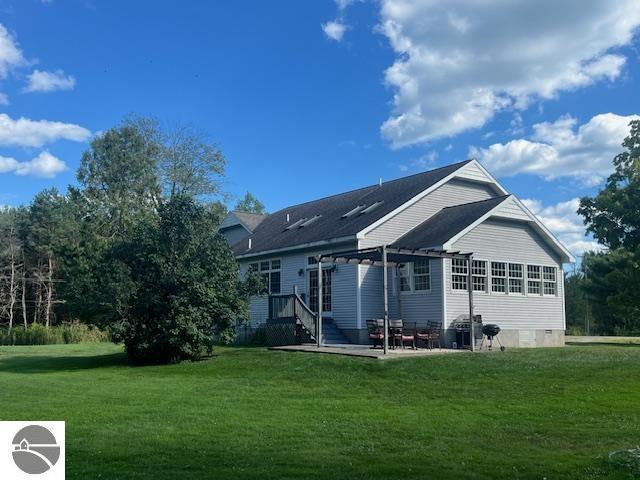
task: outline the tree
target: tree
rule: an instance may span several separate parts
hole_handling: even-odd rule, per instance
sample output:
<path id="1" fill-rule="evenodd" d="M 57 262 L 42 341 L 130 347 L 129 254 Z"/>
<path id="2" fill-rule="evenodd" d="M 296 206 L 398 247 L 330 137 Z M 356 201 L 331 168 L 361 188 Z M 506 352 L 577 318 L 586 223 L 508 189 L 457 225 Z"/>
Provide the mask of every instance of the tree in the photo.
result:
<path id="1" fill-rule="evenodd" d="M 24 264 L 20 261 L 23 257 L 22 250 L 22 243 L 19 237 L 18 230 L 18 209 L 8 208 L 0 210 L 0 291 L 3 310 L 6 315 L 8 322 L 8 330 L 10 332 L 14 324 L 18 294 L 22 283 L 20 278 L 24 276 Z"/>
<path id="2" fill-rule="evenodd" d="M 592 305 L 600 333 L 636 333 L 640 331 L 640 121 L 635 120 L 630 123 L 630 135 L 623 141 L 623 147 L 627 150 L 614 157 L 614 171 L 608 178 L 604 188 L 594 197 L 585 197 L 581 199 L 578 213 L 583 216 L 588 231 L 592 233 L 597 240 L 609 249 L 607 252 L 588 254 L 583 259 L 583 266 L 585 273 L 584 288 Z"/>
<path id="3" fill-rule="evenodd" d="M 128 307 L 119 324 L 119 334 L 124 341 L 127 353 L 134 362 L 159 363 L 200 358 L 213 350 L 213 333 L 220 335 L 231 329 L 236 320 L 245 316 L 247 309 L 246 291 L 238 279 L 238 268 L 232 253 L 223 237 L 215 232 L 215 220 L 204 207 L 186 196 L 174 196 L 159 207 L 159 217 L 142 221 L 134 231 L 130 240 L 123 242 L 114 249 L 114 256 L 128 273 L 129 283 L 118 302 Z"/>
<path id="4" fill-rule="evenodd" d="M 185 196 L 194 198 L 221 194 L 221 179 L 225 174 L 226 159 L 217 145 L 207 142 L 203 135 L 190 126 L 180 125 L 163 135 L 165 139 L 163 147 L 161 166 L 163 184 L 166 197 Z"/>
<path id="5" fill-rule="evenodd" d="M 624 139 L 623 146 L 628 150 L 616 156 L 613 161 L 615 169 L 614 173 L 608 177 L 605 188 L 594 197 L 585 197 L 581 199 L 578 213 L 583 216 L 589 232 L 593 233 L 594 237 L 604 245 L 611 249 L 624 248 L 636 251 L 640 246 L 640 120 L 635 120 L 630 122 L 631 131 L 629 136 Z"/>
<path id="6" fill-rule="evenodd" d="M 247 192 L 244 197 L 237 202 L 234 210 L 239 211 L 258 214 L 267 214 L 266 210 L 265 205 L 252 194 L 249 192 Z"/>
<path id="7" fill-rule="evenodd" d="M 83 155 L 77 177 L 81 187 L 80 191 L 89 204 L 87 213 L 105 222 L 101 230 L 108 236 L 124 237 L 132 226 L 141 218 L 156 210 L 160 202 L 161 189 L 158 177 L 159 159 L 162 147 L 152 132 L 151 127 L 145 124 L 136 125 L 128 121 L 118 127 L 110 129 L 92 141 L 89 149 Z"/>

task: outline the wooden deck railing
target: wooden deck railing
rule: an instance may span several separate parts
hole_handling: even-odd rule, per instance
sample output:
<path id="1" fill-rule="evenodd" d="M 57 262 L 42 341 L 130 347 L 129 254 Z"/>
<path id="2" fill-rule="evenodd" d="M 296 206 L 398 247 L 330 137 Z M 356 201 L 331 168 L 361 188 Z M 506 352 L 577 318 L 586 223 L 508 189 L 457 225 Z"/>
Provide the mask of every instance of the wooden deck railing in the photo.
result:
<path id="1" fill-rule="evenodd" d="M 317 319 L 317 315 L 311 311 L 299 294 L 296 292 L 289 295 L 273 295 L 269 296 L 269 319 L 286 318 L 293 318 L 307 330 L 311 337 L 316 338 Z"/>

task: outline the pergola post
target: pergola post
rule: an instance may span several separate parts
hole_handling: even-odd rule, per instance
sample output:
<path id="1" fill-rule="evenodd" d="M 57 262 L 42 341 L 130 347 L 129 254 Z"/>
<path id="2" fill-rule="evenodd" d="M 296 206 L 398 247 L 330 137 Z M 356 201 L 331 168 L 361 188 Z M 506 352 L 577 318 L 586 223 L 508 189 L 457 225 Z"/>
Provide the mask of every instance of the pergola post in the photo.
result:
<path id="1" fill-rule="evenodd" d="M 323 298 L 323 282 L 321 254 L 317 256 L 318 272 L 318 297 L 317 301 L 318 305 L 317 312 L 318 317 L 317 320 L 317 348 L 321 347 L 322 343 L 322 320 Z"/>
<path id="2" fill-rule="evenodd" d="M 384 354 L 387 354 L 388 350 L 388 337 L 389 327 L 388 304 L 388 285 L 387 262 L 387 250 L 386 246 L 382 246 L 383 282 L 384 295 L 383 293 L 384 303 L 384 319 L 383 323 L 384 333 Z"/>
<path id="3" fill-rule="evenodd" d="M 468 264 L 468 273 L 467 279 L 469 307 L 470 329 L 470 343 L 471 351 L 474 352 L 475 350 L 474 318 L 473 291 L 472 263 L 473 258 L 470 254 L 467 259 Z"/>

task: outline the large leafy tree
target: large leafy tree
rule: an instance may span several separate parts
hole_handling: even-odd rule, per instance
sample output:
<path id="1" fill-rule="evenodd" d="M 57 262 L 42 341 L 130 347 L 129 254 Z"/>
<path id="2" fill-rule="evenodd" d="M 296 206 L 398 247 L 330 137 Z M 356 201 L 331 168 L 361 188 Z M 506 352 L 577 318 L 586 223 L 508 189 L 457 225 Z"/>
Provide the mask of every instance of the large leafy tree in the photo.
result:
<path id="1" fill-rule="evenodd" d="M 239 199 L 235 206 L 234 210 L 239 211 L 258 214 L 266 214 L 266 208 L 264 204 L 256 197 L 251 193 L 247 191 L 243 198 Z"/>
<path id="2" fill-rule="evenodd" d="M 213 334 L 223 335 L 230 330 L 236 320 L 246 314 L 246 297 L 243 285 L 239 282 L 238 268 L 232 253 L 223 237 L 215 232 L 216 220 L 205 208 L 187 197 L 175 195 L 160 207 L 158 217 L 138 224 L 130 239 L 115 248 L 114 256 L 128 271 L 129 287 L 119 302 L 127 307 L 120 324 L 120 334 L 125 343 L 127 353 L 134 361 L 159 363 L 199 358 L 213 350 Z"/>
<path id="3" fill-rule="evenodd" d="M 625 151 L 616 156 L 614 162 L 615 171 L 608 177 L 605 187 L 595 196 L 582 198 L 578 212 L 583 216 L 588 229 L 600 243 L 609 248 L 606 252 L 584 256 L 585 288 L 593 306 L 601 333 L 636 333 L 640 331 L 640 121 L 636 120 L 630 123 L 630 133 L 623 143 Z"/>

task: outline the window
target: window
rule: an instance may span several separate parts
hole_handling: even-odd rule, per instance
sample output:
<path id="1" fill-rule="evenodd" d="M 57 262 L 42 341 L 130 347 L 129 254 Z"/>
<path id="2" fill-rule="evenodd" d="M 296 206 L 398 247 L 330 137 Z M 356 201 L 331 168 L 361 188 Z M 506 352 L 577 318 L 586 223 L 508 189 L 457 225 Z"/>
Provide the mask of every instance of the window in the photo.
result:
<path id="1" fill-rule="evenodd" d="M 278 294 L 281 292 L 281 261 L 279 260 L 264 261 L 249 264 L 249 271 L 258 272 L 263 279 L 267 292 L 265 293 Z"/>
<path id="2" fill-rule="evenodd" d="M 509 289 L 509 293 L 514 293 L 523 294 L 523 265 L 515 263 L 509 263 L 508 280 Z"/>
<path id="3" fill-rule="evenodd" d="M 455 258 L 451 260 L 452 270 L 452 290 L 467 290 L 467 276 L 468 272 L 467 267 L 467 261 L 463 259 L 457 259 Z"/>
<path id="4" fill-rule="evenodd" d="M 543 269 L 543 291 L 544 295 L 556 295 L 557 291 L 557 280 L 556 267 L 552 267 L 545 266 Z"/>
<path id="5" fill-rule="evenodd" d="M 502 262 L 491 262 L 491 291 L 499 293 L 506 293 L 506 275 L 507 277 L 506 263 Z"/>
<path id="6" fill-rule="evenodd" d="M 430 290 L 430 264 L 429 260 L 421 260 L 413 263 L 413 270 L 414 290 L 419 291 L 425 291 Z"/>
<path id="7" fill-rule="evenodd" d="M 537 265 L 527 265 L 527 293 L 534 295 L 541 295 L 541 267 Z"/>
<path id="8" fill-rule="evenodd" d="M 473 290 L 476 291 L 487 292 L 487 262 L 483 260 L 472 260 L 472 282 Z"/>
<path id="9" fill-rule="evenodd" d="M 429 260 L 421 260 L 416 262 L 404 264 L 400 264 L 398 268 L 398 279 L 399 289 L 401 292 L 416 291 L 426 291 L 430 290 L 430 265 Z"/>
<path id="10" fill-rule="evenodd" d="M 411 291 L 410 278 L 410 271 L 409 264 L 399 264 L 398 275 L 399 283 L 400 287 L 400 291 Z"/>
<path id="11" fill-rule="evenodd" d="M 320 219 L 321 215 L 315 215 L 315 216 L 305 221 L 301 224 L 300 223 L 299 228 L 307 227 L 308 226 Z"/>

